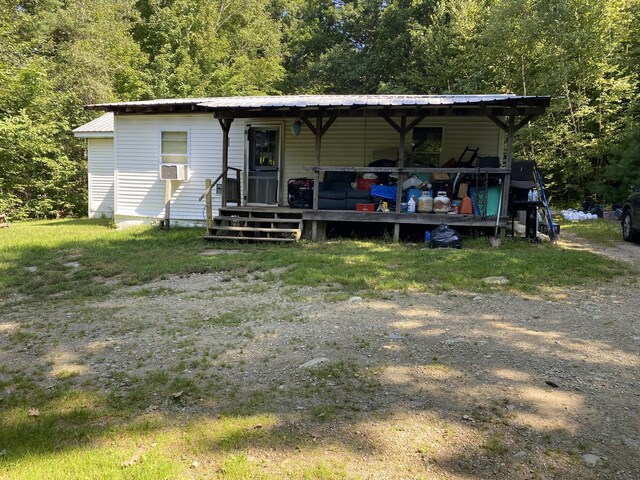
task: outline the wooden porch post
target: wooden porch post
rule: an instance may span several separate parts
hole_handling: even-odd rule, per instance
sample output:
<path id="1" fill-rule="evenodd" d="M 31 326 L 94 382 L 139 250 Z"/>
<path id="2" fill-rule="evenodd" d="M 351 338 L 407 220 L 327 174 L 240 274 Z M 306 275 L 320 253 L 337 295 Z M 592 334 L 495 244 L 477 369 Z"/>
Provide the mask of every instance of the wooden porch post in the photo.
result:
<path id="1" fill-rule="evenodd" d="M 212 195 L 211 188 L 212 182 L 210 178 L 207 178 L 205 181 L 206 201 L 206 217 L 207 233 L 212 226 Z"/>
<path id="2" fill-rule="evenodd" d="M 416 116 L 408 126 L 406 113 L 402 115 L 400 125 L 396 124 L 392 118 L 385 114 L 380 115 L 390 126 L 399 133 L 400 137 L 399 150 L 399 167 L 404 168 L 406 167 L 405 161 L 406 133 L 408 132 L 418 125 L 427 115 L 423 113 Z M 396 195 L 396 213 L 399 214 L 401 207 L 402 185 L 402 174 L 398 173 L 398 177 Z M 394 223 L 394 241 L 399 243 L 400 231 L 400 223 Z"/>
<path id="3" fill-rule="evenodd" d="M 316 116 L 315 135 L 315 166 L 320 167 L 321 156 L 322 124 L 322 113 L 319 109 Z M 320 176 L 317 169 L 314 178 L 313 210 L 318 211 L 319 188 Z M 318 223 L 315 219 L 312 223 L 312 240 L 317 241 L 318 239 Z"/>
<path id="4" fill-rule="evenodd" d="M 407 127 L 406 129 L 406 115 L 401 116 L 400 131 L 400 138 L 398 156 L 399 154 L 399 163 L 400 167 L 405 167 L 405 144 Z M 395 210 L 398 215 L 401 211 L 402 183 L 402 176 L 399 172 L 397 178 L 396 201 L 396 208 Z M 399 242 L 400 236 L 400 223 L 394 223 L 394 242 Z"/>
<path id="5" fill-rule="evenodd" d="M 515 119 L 515 114 L 509 115 L 507 133 L 508 137 L 507 142 L 506 167 L 511 170 L 513 158 L 513 150 L 514 138 L 516 131 Z M 508 211 L 508 204 L 510 184 L 510 172 L 505 174 L 504 178 L 502 196 L 502 206 L 501 211 L 497 213 L 501 216 L 506 216 Z"/>
<path id="6" fill-rule="evenodd" d="M 529 114 L 525 116 L 516 124 L 516 118 L 517 114 L 514 110 L 508 117 L 508 123 L 506 124 L 499 118 L 494 115 L 489 115 L 489 117 L 501 130 L 507 134 L 507 149 L 505 161 L 505 168 L 510 170 L 512 167 L 514 140 L 515 134 L 528 123 L 538 116 L 535 114 Z M 502 194 L 502 208 L 498 215 L 506 216 L 508 212 L 508 204 L 510 185 L 510 179 L 511 175 L 510 172 L 505 174 L 504 178 Z"/>
<path id="7" fill-rule="evenodd" d="M 309 129 L 315 135 L 315 166 L 316 168 L 320 167 L 321 155 L 321 143 L 323 135 L 325 134 L 338 117 L 334 114 L 328 118 L 327 122 L 323 124 L 323 112 L 319 109 L 316 115 L 315 127 L 308 118 L 301 115 L 301 119 Z M 316 169 L 314 173 L 313 207 L 314 212 L 318 210 L 319 189 L 320 177 L 320 172 Z M 312 240 L 318 240 L 318 221 L 314 220 L 312 222 Z"/>
<path id="8" fill-rule="evenodd" d="M 222 171 L 224 175 L 222 181 L 223 188 L 222 189 L 222 199 L 221 203 L 222 207 L 226 207 L 228 182 L 227 181 L 228 156 L 229 146 L 229 133 L 230 129 L 233 119 L 218 119 L 218 120 L 223 132 L 222 157 Z M 240 205 L 242 202 L 240 198 Z"/>

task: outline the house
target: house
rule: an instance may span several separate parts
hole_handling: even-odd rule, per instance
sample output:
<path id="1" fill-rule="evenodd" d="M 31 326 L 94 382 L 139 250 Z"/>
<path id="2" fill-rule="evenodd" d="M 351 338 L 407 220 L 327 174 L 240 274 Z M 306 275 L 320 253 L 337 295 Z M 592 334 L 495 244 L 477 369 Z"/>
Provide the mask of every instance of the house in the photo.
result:
<path id="1" fill-rule="evenodd" d="M 322 180 L 338 171 L 350 173 L 354 178 L 365 173 L 398 175 L 398 196 L 402 194 L 401 182 L 412 174 L 425 175 L 448 173 L 489 174 L 501 175 L 504 180 L 501 196 L 506 199 L 515 132 L 536 117 L 544 114 L 550 103 L 550 97 L 506 95 L 317 95 L 171 99 L 88 105 L 87 109 L 107 111 L 105 115 L 74 130 L 74 135 L 88 140 L 89 216 L 112 215 L 116 223 L 175 222 L 187 224 L 206 224 L 210 228 L 228 232 L 237 227 L 233 235 L 245 235 L 240 228 L 267 222 L 259 220 L 242 224 L 227 219 L 239 216 L 293 219 L 302 228 L 310 227 L 314 239 L 322 235 L 327 221 L 394 223 L 395 238 L 399 237 L 401 225 L 411 223 L 438 224 L 442 216 L 426 214 L 410 217 L 400 212 L 401 206 L 397 201 L 396 210 L 374 216 L 353 210 L 354 202 L 328 201 L 320 188 L 313 188 L 312 200 L 306 209 L 289 208 L 287 183 L 290 179 L 309 178 L 319 187 Z M 480 171 L 475 166 L 460 170 L 454 163 L 468 147 L 482 157 L 498 157 L 502 165 Z M 467 216 L 448 216 L 448 223 L 487 227 L 495 222 L 483 214 Z M 382 159 L 395 160 L 397 165 L 370 168 L 370 162 Z M 500 211 L 501 217 L 506 215 L 506 201 Z M 227 217 L 226 221 L 214 221 L 216 217 Z"/>

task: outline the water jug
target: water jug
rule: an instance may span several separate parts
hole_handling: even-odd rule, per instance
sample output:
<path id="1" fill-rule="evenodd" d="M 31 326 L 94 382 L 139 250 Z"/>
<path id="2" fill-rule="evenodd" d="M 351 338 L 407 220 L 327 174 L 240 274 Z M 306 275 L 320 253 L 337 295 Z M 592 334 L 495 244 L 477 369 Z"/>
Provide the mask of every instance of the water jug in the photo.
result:
<path id="1" fill-rule="evenodd" d="M 422 213 L 431 213 L 433 210 L 433 200 L 427 192 L 422 192 L 421 196 L 418 198 L 416 208 L 417 212 Z"/>
<path id="2" fill-rule="evenodd" d="M 433 211 L 436 213 L 448 213 L 450 208 L 450 204 L 451 200 L 446 196 L 446 191 L 440 191 L 433 201 Z"/>
<path id="3" fill-rule="evenodd" d="M 415 197 L 413 194 L 407 203 L 407 213 L 415 213 L 416 209 L 416 202 Z"/>

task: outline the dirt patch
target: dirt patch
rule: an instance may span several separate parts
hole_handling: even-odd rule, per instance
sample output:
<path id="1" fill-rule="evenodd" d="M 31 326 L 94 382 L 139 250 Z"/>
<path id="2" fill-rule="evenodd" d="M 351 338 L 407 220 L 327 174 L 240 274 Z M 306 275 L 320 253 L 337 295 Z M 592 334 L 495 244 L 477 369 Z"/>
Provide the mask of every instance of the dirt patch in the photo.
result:
<path id="1" fill-rule="evenodd" d="M 63 381 L 138 403 L 140 411 L 188 418 L 267 414 L 278 418 L 274 424 L 251 428 L 270 429 L 269 441 L 248 441 L 239 448 L 269 472 L 288 464 L 302 464 L 319 457 L 344 465 L 346 478 L 501 478 L 640 479 L 640 383 L 637 375 L 640 357 L 640 299 L 635 281 L 628 278 L 596 287 L 588 285 L 536 295 L 505 293 L 452 292 L 433 294 L 359 292 L 357 296 L 345 296 L 336 285 L 294 289 L 257 275 L 235 280 L 221 273 L 172 277 L 138 287 L 122 289 L 105 301 L 65 307 L 16 305 L 3 315 L 0 331 L 0 363 L 6 365 L 3 376 L 21 375 L 37 378 L 49 389 Z M 199 450 L 200 461 L 215 464 L 218 453 Z M 167 376 L 160 384 L 150 381 L 159 370 Z M 283 431 L 296 440 L 282 440 Z"/>
<path id="2" fill-rule="evenodd" d="M 602 245 L 589 242 L 574 234 L 564 232 L 558 242 L 562 247 L 567 248 L 587 251 L 608 257 L 620 261 L 630 263 L 635 266 L 640 266 L 640 244 L 622 241 L 616 242 L 612 245 Z"/>

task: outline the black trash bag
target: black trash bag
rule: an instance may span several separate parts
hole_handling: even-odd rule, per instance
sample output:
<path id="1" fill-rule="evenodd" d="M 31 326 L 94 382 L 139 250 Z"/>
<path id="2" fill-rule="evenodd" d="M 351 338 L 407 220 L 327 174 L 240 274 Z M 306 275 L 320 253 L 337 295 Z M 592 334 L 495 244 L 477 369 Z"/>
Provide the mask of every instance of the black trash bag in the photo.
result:
<path id="1" fill-rule="evenodd" d="M 431 231 L 430 238 L 430 244 L 431 248 L 452 248 L 461 249 L 462 238 L 460 234 L 451 228 L 447 224 L 443 223 L 438 226 L 438 227 Z"/>

